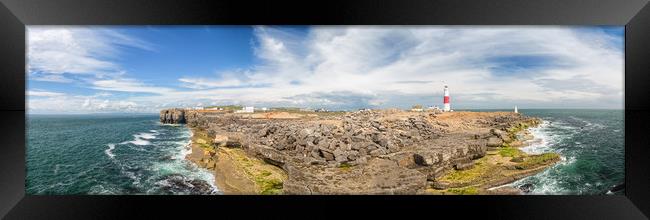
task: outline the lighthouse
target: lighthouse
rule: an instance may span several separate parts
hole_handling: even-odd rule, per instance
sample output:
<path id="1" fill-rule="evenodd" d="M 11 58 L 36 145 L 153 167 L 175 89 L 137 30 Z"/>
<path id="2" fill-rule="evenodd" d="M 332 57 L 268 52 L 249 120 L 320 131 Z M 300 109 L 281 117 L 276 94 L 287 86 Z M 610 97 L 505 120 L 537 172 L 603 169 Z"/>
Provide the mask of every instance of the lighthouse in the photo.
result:
<path id="1" fill-rule="evenodd" d="M 451 110 L 450 107 L 450 99 L 448 87 L 445 83 L 444 88 L 444 95 L 443 102 L 444 104 L 443 111 L 447 112 Z"/>

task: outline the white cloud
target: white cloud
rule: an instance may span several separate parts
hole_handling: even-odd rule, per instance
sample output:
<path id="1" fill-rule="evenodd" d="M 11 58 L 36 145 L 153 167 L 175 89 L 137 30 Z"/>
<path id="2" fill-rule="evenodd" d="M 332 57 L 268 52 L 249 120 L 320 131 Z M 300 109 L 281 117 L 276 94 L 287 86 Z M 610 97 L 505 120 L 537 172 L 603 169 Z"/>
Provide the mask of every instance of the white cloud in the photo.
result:
<path id="1" fill-rule="evenodd" d="M 99 94 L 92 96 L 57 95 L 43 97 L 27 96 L 27 107 L 29 112 L 34 113 L 91 113 L 114 112 L 151 112 L 157 110 L 150 106 L 140 105 L 132 101 L 109 99 L 103 99 L 104 95 Z"/>
<path id="2" fill-rule="evenodd" d="M 59 74 L 55 75 L 43 74 L 30 74 L 30 80 L 39 81 L 52 82 L 67 83 L 72 82 L 74 81 L 70 79 L 63 76 Z"/>
<path id="3" fill-rule="evenodd" d="M 140 82 L 134 79 L 122 78 L 115 79 L 111 79 L 99 80 L 92 81 L 93 88 L 98 90 L 117 91 L 122 92 L 145 93 L 164 94 L 173 92 L 174 90 L 164 87 L 160 87 L 148 85 Z"/>
<path id="4" fill-rule="evenodd" d="M 37 91 L 29 90 L 28 92 L 27 90 L 27 95 L 30 96 L 47 97 L 54 97 L 66 95 L 63 93 L 54 92 L 46 91 Z"/>
<path id="5" fill-rule="evenodd" d="M 130 47 L 153 51 L 154 47 L 150 44 L 138 39 L 127 36 L 117 31 L 93 27 L 65 27 L 67 26 L 53 28 L 48 26 L 30 26 L 27 28 L 28 46 L 28 72 L 40 75 L 33 80 L 59 82 L 70 82 L 71 80 L 63 76 L 64 73 L 71 74 L 100 75 L 110 74 L 120 71 L 120 67 L 115 61 L 120 52 L 119 47 Z"/>

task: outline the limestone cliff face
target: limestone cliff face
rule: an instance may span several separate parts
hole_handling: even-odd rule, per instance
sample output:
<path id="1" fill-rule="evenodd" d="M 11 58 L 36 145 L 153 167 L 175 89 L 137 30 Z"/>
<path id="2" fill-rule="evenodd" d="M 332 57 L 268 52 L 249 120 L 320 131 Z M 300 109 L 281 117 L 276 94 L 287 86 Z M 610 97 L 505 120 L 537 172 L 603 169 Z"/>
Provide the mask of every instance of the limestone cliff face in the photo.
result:
<path id="1" fill-rule="evenodd" d="M 185 110 L 183 109 L 166 109 L 160 111 L 160 121 L 161 123 L 170 124 L 181 124 L 186 123 L 185 114 Z"/>
<path id="2" fill-rule="evenodd" d="M 378 111 L 360 111 L 325 118 L 321 117 L 306 117 L 288 120 L 284 119 L 247 118 L 244 114 L 234 114 L 214 113 L 191 110 L 170 109 L 161 111 L 161 123 L 187 123 L 189 127 L 201 128 L 214 138 L 213 143 L 215 147 L 229 145 L 236 143 L 250 154 L 285 170 L 288 175 L 288 180 L 284 182 L 284 194 L 414 194 L 421 193 L 431 181 L 450 169 L 467 169 L 473 166 L 473 160 L 485 156 L 487 149 L 501 143 L 509 137 L 499 132 L 518 123 L 529 122 L 531 118 L 512 113 L 465 113 L 459 112 L 442 114 Z M 225 139 L 229 143 L 217 143 Z"/>

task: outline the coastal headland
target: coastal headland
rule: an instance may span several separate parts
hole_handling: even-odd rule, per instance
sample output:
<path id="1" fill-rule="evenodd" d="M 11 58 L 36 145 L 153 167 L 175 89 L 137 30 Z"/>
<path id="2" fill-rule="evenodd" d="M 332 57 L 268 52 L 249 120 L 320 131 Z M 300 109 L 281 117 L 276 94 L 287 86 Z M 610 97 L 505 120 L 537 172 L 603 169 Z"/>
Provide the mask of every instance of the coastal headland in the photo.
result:
<path id="1" fill-rule="evenodd" d="M 203 167 L 215 172 L 215 185 L 226 194 L 522 194 L 522 189 L 511 187 L 497 187 L 540 172 L 558 162 L 560 158 L 557 153 L 530 155 L 518 149 L 533 138 L 528 131 L 529 127 L 538 126 L 542 120 L 512 112 L 412 112 L 394 109 L 378 110 L 362 110 L 354 112 L 297 112 L 275 111 L 257 113 L 233 113 L 222 111 L 175 109 L 165 109 L 160 112 L 160 121 L 164 123 L 185 124 L 193 131 L 192 152 L 186 158 Z"/>

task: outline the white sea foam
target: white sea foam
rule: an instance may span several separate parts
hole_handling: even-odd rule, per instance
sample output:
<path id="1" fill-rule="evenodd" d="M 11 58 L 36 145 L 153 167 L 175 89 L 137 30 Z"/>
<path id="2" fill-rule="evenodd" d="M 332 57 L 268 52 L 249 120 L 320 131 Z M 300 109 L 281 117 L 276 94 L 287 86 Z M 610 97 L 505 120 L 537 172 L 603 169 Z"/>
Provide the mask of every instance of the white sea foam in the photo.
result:
<path id="1" fill-rule="evenodd" d="M 188 130 L 179 136 L 183 138 L 189 138 L 189 140 L 169 142 L 175 146 L 169 150 L 172 152 L 172 160 L 168 160 L 155 163 L 151 168 L 161 175 L 180 174 L 191 179 L 198 179 L 206 181 L 213 189 L 212 193 L 219 194 L 220 192 L 214 183 L 215 179 L 214 174 L 208 170 L 200 167 L 184 158 L 192 152 L 191 145 L 191 138 L 194 134 Z M 156 183 L 162 186 L 168 183 L 163 181 Z"/>
<path id="2" fill-rule="evenodd" d="M 606 127 L 607 126 L 597 123 L 588 121 L 584 119 L 572 116 L 568 117 L 574 120 L 579 121 L 584 124 L 583 126 L 584 128 L 593 129 L 601 129 Z"/>
<path id="3" fill-rule="evenodd" d="M 88 194 L 107 195 L 115 195 L 120 194 L 122 193 L 118 187 L 114 185 L 110 184 L 97 184 L 99 185 L 92 186 L 89 191 Z"/>
<path id="4" fill-rule="evenodd" d="M 105 154 L 111 158 L 112 160 L 115 156 L 112 152 L 115 148 L 115 144 L 108 144 L 108 146 L 109 148 L 105 150 Z"/>
<path id="5" fill-rule="evenodd" d="M 551 152 L 555 152 L 560 154 L 560 162 L 544 171 L 537 174 L 499 187 L 508 186 L 516 187 L 526 183 L 535 182 L 535 186 L 531 194 L 567 194 L 566 189 L 563 189 L 561 180 L 557 175 L 557 170 L 575 163 L 576 159 L 575 157 L 564 157 L 561 149 L 556 149 L 554 146 L 575 134 L 577 132 L 581 132 L 577 128 L 570 126 L 562 122 L 552 122 L 544 120 L 538 127 L 528 129 L 534 137 L 534 139 L 524 142 L 529 145 L 520 149 L 526 153 L 537 154 Z M 575 143 L 579 145 L 581 143 Z"/>
<path id="6" fill-rule="evenodd" d="M 156 137 L 154 133 L 149 133 L 143 132 L 133 135 L 134 139 L 135 140 L 130 141 L 126 141 L 119 144 L 125 144 L 130 143 L 136 145 L 151 145 L 151 142 L 147 140 L 150 139 L 155 139 Z"/>
<path id="7" fill-rule="evenodd" d="M 134 139 L 136 140 L 130 141 L 128 142 L 131 143 L 135 145 L 149 145 L 152 143 L 150 142 L 149 141 L 138 138 Z"/>
<path id="8" fill-rule="evenodd" d="M 570 193 L 570 192 L 563 188 L 562 185 L 563 184 L 562 180 L 558 177 L 557 170 L 567 166 L 572 166 L 572 164 L 576 162 L 576 157 L 568 157 L 568 158 L 561 156 L 561 161 L 557 164 L 550 168 L 542 172 L 532 176 L 521 179 L 510 184 L 503 185 L 508 186 L 516 187 L 523 184 L 530 182 L 531 178 L 535 180 L 535 184 L 534 188 L 530 194 L 545 195 L 562 195 Z"/>
<path id="9" fill-rule="evenodd" d="M 121 171 L 122 174 L 133 180 L 132 184 L 136 186 L 138 186 L 140 183 L 140 179 L 139 175 L 138 175 L 134 172 L 126 170 L 126 168 L 131 168 L 127 165 L 124 165 L 120 167 Z"/>
<path id="10" fill-rule="evenodd" d="M 537 154 L 552 151 L 550 144 L 551 138 L 547 130 L 550 125 L 549 121 L 543 121 L 538 127 L 530 128 L 529 131 L 532 134 L 534 138 L 530 140 L 525 141 L 526 146 L 521 148 L 520 148 L 523 152 L 531 154 Z"/>
<path id="11" fill-rule="evenodd" d="M 178 127 L 183 125 L 181 124 L 169 124 L 158 122 L 156 123 L 160 126 L 165 126 Z"/>
<path id="12" fill-rule="evenodd" d="M 143 133 L 139 133 L 135 135 L 133 136 L 137 138 L 139 138 L 137 137 L 144 139 L 154 139 L 156 138 L 156 134 L 155 133 L 151 133 L 141 132 Z"/>

